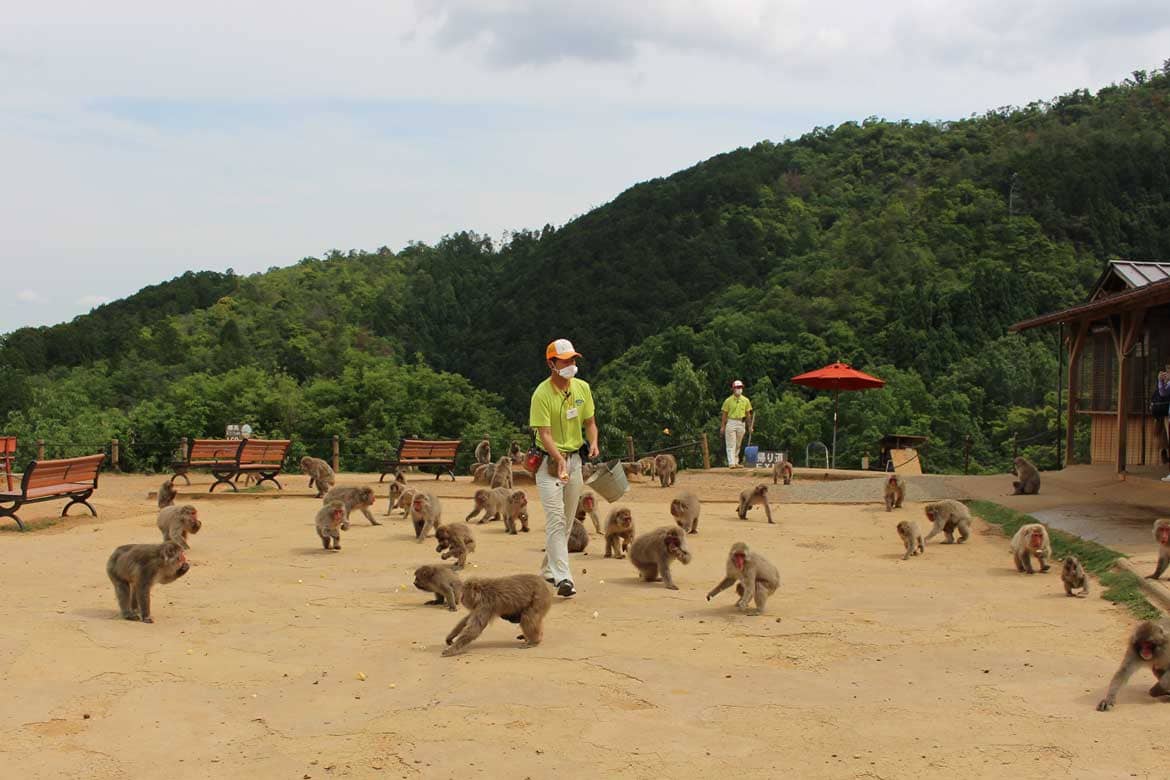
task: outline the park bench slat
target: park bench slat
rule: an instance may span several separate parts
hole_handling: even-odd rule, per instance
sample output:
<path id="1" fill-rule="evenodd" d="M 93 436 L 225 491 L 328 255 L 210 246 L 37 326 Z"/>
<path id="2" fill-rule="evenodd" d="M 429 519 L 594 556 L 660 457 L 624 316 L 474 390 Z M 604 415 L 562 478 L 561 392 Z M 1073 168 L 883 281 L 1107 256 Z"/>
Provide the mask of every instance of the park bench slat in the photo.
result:
<path id="1" fill-rule="evenodd" d="M 216 479 L 209 489 L 211 493 L 219 484 L 228 484 L 234 491 L 239 490 L 233 482 L 243 473 L 260 475 L 260 482 L 270 481 L 282 488 L 276 476 L 283 467 L 283 463 L 291 444 L 291 440 L 235 439 L 194 439 L 189 446 L 186 459 L 173 462 L 173 474 L 171 481 L 180 476 L 190 485 L 188 472 L 193 469 L 205 469 L 211 472 Z"/>
<path id="2" fill-rule="evenodd" d="M 453 467 L 461 440 L 436 440 L 402 439 L 395 458 L 383 460 L 379 482 L 383 481 L 385 476 L 399 466 L 419 465 L 444 467 L 454 481 Z M 436 475 L 436 480 L 442 475 L 442 469 Z"/>

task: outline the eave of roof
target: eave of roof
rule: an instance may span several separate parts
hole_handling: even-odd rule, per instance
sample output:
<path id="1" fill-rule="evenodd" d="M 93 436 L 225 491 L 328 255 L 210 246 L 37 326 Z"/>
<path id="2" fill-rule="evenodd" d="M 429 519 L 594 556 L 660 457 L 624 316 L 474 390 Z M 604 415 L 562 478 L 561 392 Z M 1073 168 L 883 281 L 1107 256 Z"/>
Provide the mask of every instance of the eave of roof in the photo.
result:
<path id="1" fill-rule="evenodd" d="M 1094 320 L 1125 311 L 1170 303 L 1170 278 L 1135 289 L 1017 323 L 1008 328 L 1008 333 L 1014 333 L 1045 325 L 1084 320 Z"/>

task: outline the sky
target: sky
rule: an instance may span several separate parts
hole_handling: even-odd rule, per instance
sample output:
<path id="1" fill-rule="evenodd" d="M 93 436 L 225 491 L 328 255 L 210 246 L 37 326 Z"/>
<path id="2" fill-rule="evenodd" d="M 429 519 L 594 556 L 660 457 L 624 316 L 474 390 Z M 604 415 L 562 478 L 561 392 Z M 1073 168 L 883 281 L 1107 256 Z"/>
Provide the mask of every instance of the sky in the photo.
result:
<path id="1" fill-rule="evenodd" d="M 1170 57 L 1170 11 L 1163 0 L 886 0 L 639 0 L 356 0 L 257 2 L 214 0 L 185 4 L 113 0 L 22 3 L 6 0 L 0 30 L 0 331 L 66 321 L 94 307 L 191 270 L 261 271 L 333 250 L 395 248 L 469 228 L 498 240 L 509 230 L 564 224 L 643 180 L 664 176 L 719 153 L 767 139 L 778 142 L 821 126 L 870 117 L 919 120 L 952 119 L 1121 81 L 1136 69 L 1155 69 Z"/>

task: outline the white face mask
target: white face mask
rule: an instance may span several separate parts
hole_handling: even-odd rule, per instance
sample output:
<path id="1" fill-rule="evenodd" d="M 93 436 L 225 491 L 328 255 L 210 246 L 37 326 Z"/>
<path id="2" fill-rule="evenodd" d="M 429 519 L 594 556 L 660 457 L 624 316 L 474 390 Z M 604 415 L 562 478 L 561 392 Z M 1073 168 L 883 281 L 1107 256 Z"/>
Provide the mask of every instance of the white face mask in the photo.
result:
<path id="1" fill-rule="evenodd" d="M 575 364 L 574 365 L 570 365 L 558 370 L 557 372 L 563 379 L 571 379 L 576 376 L 578 368 Z"/>
<path id="2" fill-rule="evenodd" d="M 742 395 L 743 391 L 742 388 L 736 388 L 733 390 L 733 394 L 738 397 Z"/>

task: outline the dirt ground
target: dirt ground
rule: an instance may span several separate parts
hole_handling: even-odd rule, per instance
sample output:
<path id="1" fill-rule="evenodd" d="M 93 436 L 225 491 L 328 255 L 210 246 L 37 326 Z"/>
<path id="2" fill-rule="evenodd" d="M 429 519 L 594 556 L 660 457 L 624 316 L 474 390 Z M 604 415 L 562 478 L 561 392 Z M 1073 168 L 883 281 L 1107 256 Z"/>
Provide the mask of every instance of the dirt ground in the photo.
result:
<path id="1" fill-rule="evenodd" d="M 1134 620 L 1102 599 L 1066 599 L 1056 572 L 1028 578 L 1013 571 L 1004 537 L 980 522 L 966 546 L 929 545 L 925 555 L 903 562 L 893 526 L 902 517 L 922 518 L 918 503 L 888 515 L 880 505 L 785 504 L 782 486 L 772 527 L 757 509 L 746 523 L 735 518 L 733 498 L 748 479 L 727 473 L 682 473 L 677 488 L 694 490 L 705 501 L 692 565 L 676 567 L 677 592 L 637 582 L 629 561 L 606 560 L 595 536 L 586 555 L 572 556 L 579 596 L 554 603 L 540 648 L 519 650 L 513 626 L 497 620 L 462 657 L 441 658 L 444 636 L 457 618 L 410 586 L 415 565 L 438 562 L 433 543 L 418 544 L 398 515 L 375 528 L 355 513 L 339 554 L 322 551 L 311 524 L 316 506 L 302 476 L 288 476 L 283 496 L 206 496 L 206 476 L 179 498 L 198 506 L 205 527 L 193 540 L 189 575 L 155 591 L 155 625 L 120 620 L 103 563 L 120 543 L 158 541 L 153 501 L 145 499 L 161 478 L 104 476 L 96 502 L 99 513 L 26 533 L 0 533 L 0 665 L 4 776 L 31 778 L 127 778 L 534 777 L 799 777 L 804 778 L 1167 777 L 1163 727 L 1170 708 L 1147 697 L 1150 673 L 1136 675 L 1109 714 L 1094 711 Z M 703 595 L 721 577 L 727 548 L 743 539 L 778 565 L 783 585 L 761 617 L 739 615 L 730 591 L 708 604 Z M 543 545 L 543 517 L 530 483 L 534 533 L 510 538 L 498 524 L 475 527 L 479 547 L 466 576 L 537 572 Z M 640 483 L 625 497 L 641 530 L 667 524 L 669 490 Z M 461 519 L 470 509 L 471 484 L 416 476 L 443 497 L 446 520 Z M 60 504 L 27 507 L 25 520 L 51 518 Z M 345 474 L 340 484 L 376 484 L 376 476 Z"/>

